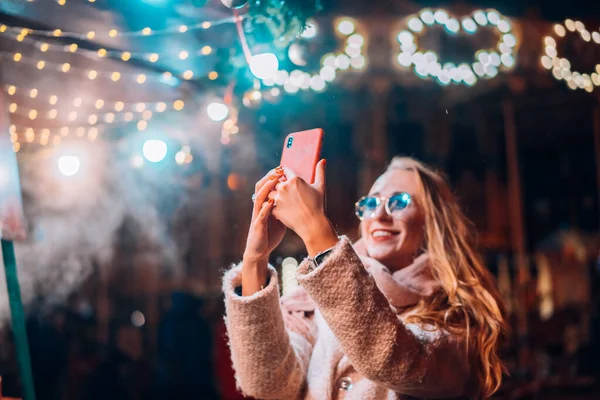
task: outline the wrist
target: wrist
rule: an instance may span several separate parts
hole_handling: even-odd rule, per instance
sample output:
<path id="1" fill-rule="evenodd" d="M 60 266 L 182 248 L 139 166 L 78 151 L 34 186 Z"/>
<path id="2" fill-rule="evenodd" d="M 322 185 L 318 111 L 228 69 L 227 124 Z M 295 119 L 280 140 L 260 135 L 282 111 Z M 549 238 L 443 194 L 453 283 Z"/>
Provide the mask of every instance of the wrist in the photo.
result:
<path id="1" fill-rule="evenodd" d="M 241 273 L 242 280 L 242 296 L 249 296 L 265 288 L 267 284 L 269 274 L 268 265 L 268 260 L 259 259 L 258 261 L 243 259 L 242 264 L 242 275 Z"/>
<path id="2" fill-rule="evenodd" d="M 305 230 L 301 236 L 307 250 L 309 257 L 314 257 L 318 254 L 336 245 L 339 239 L 330 222 L 325 215 L 313 220 L 313 222 L 307 225 Z"/>
<path id="3" fill-rule="evenodd" d="M 242 262 L 243 266 L 253 267 L 257 267 L 263 265 L 268 264 L 269 259 L 269 255 L 264 255 L 248 254 L 244 253 L 242 258 Z"/>

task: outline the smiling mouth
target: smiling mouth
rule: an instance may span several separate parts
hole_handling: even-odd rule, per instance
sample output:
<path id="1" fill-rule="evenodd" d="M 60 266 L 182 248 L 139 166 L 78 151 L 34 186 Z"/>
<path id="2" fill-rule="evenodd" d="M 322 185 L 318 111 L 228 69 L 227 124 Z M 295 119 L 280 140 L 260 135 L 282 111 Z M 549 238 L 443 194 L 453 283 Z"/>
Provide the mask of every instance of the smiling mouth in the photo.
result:
<path id="1" fill-rule="evenodd" d="M 377 229 L 372 232 L 371 231 L 371 236 L 374 240 L 379 241 L 384 241 L 399 235 L 401 233 L 394 231 Z"/>

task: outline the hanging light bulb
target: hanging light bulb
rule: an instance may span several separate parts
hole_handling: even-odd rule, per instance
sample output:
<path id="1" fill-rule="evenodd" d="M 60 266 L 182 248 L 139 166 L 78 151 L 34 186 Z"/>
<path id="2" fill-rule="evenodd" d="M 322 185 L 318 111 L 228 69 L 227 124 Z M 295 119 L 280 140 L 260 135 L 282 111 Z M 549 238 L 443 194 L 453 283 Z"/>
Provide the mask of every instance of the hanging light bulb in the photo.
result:
<path id="1" fill-rule="evenodd" d="M 239 9 L 245 6 L 248 2 L 248 0 L 221 0 L 222 4 L 226 7 L 232 9 Z"/>
<path id="2" fill-rule="evenodd" d="M 252 57 L 249 64 L 250 70 L 255 77 L 259 79 L 266 79 L 274 77 L 278 70 L 279 66 L 279 61 L 276 56 L 272 53 L 264 53 L 260 54 L 257 54 Z"/>

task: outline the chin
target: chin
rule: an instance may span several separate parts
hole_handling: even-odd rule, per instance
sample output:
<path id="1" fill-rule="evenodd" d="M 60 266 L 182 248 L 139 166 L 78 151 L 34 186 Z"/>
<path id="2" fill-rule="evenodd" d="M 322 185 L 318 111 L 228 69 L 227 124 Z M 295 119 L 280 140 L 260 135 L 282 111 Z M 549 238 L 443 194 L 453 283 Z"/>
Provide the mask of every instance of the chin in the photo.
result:
<path id="1" fill-rule="evenodd" d="M 393 258 L 398 252 L 398 243 L 370 243 L 367 249 L 369 256 L 379 261 L 387 260 Z"/>

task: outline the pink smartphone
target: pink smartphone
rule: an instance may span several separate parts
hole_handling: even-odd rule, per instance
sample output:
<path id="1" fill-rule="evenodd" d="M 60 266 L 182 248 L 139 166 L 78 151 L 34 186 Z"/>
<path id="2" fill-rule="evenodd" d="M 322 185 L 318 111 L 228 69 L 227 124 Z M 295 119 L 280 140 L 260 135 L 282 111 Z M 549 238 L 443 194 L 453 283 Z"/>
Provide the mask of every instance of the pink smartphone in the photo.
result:
<path id="1" fill-rule="evenodd" d="M 320 159 L 323 137 L 324 134 L 322 129 L 318 128 L 290 134 L 286 138 L 284 144 L 281 161 L 281 165 L 291 169 L 300 177 L 310 184 L 314 183 L 316 167 Z"/>

